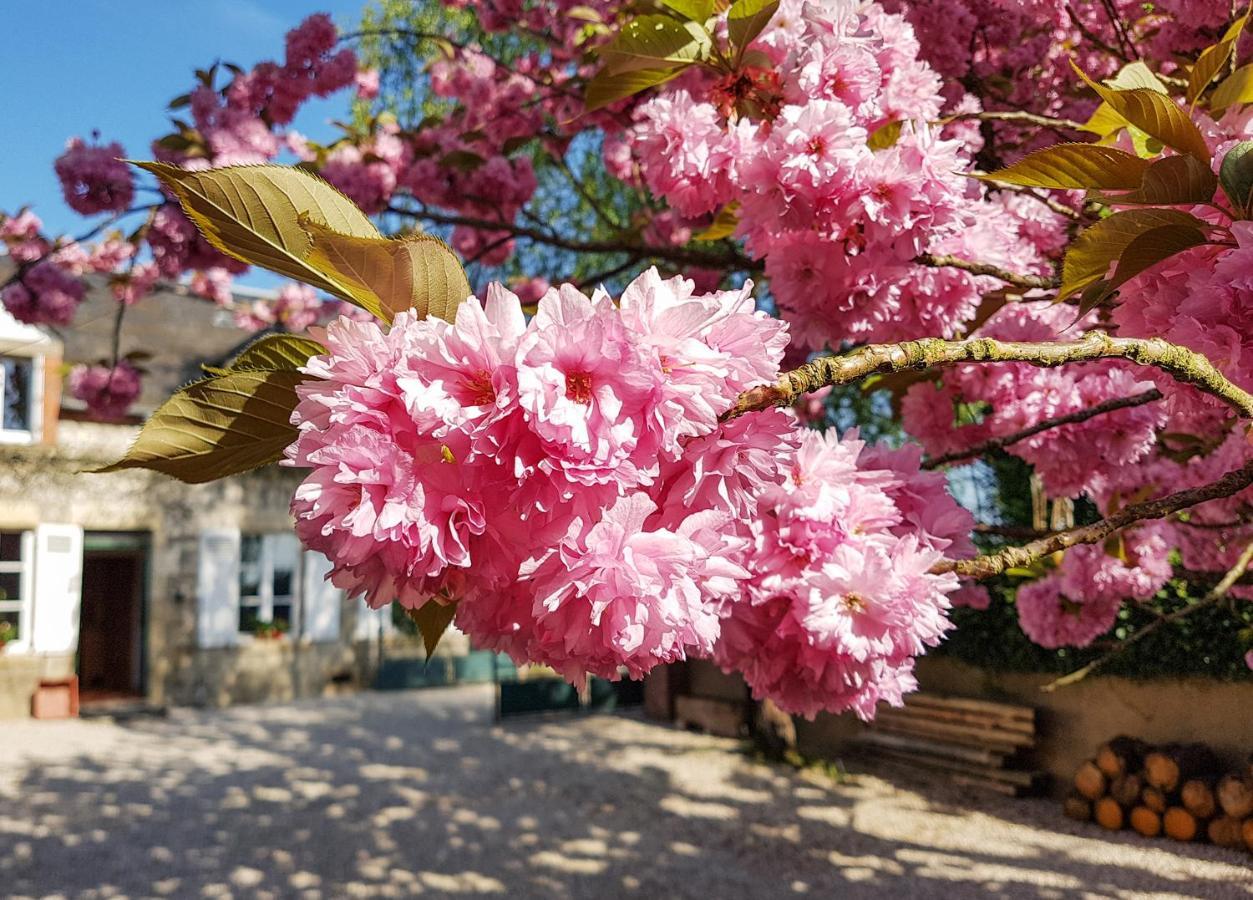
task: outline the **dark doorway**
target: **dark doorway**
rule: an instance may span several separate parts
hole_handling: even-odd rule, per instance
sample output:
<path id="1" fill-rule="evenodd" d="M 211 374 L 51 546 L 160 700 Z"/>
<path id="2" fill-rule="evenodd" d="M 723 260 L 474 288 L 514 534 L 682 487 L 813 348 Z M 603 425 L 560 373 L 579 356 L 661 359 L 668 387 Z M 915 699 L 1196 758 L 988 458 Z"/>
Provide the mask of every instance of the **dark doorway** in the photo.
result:
<path id="1" fill-rule="evenodd" d="M 147 535 L 130 533 L 89 533 L 85 537 L 78 650 L 78 671 L 82 703 L 141 697 L 144 691 L 144 620 L 148 549 Z"/>

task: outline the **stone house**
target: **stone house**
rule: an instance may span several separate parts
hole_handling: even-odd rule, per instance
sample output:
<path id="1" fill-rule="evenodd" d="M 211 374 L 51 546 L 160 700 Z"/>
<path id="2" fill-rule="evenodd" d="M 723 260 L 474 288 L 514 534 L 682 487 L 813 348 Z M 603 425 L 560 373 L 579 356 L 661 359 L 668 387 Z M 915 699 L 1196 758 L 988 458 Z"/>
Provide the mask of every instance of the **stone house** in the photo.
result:
<path id="1" fill-rule="evenodd" d="M 137 433 L 139 422 L 175 388 L 198 375 L 201 363 L 221 362 L 250 339 L 223 310 L 166 290 L 127 310 L 122 351 L 143 350 L 152 353 L 135 420 L 124 424 L 92 423 L 60 389 L 67 365 L 111 357 L 116 304 L 103 284 L 93 286 L 71 327 L 58 334 L 17 323 L 0 308 L 0 618 L 9 639 L 0 650 L 0 718 L 28 715 L 39 681 L 78 675 L 83 704 L 122 703 L 214 705 L 315 695 L 367 684 L 392 627 L 389 613 L 372 611 L 322 580 L 330 564 L 322 556 L 301 550 L 291 527 L 287 505 L 300 474 L 275 466 L 207 485 L 188 486 L 156 473 L 134 470 L 102 476 L 83 472 L 119 457 Z"/>

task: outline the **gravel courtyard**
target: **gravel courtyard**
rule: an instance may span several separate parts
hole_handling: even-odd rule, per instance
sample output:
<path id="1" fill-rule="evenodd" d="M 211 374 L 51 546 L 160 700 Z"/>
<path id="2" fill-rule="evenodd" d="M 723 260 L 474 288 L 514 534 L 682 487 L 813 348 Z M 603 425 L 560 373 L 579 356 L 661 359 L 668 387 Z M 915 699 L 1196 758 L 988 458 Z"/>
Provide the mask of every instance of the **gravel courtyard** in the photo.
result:
<path id="1" fill-rule="evenodd" d="M 425 896 L 774 898 L 794 896 L 895 897 L 1246 897 L 1253 894 L 1249 857 L 1208 847 L 1152 843 L 1068 822 L 1046 801 L 977 800 L 973 805 L 948 788 L 890 783 L 864 773 L 840 785 L 822 776 L 758 764 L 739 754 L 735 742 L 674 731 L 625 716 L 491 723 L 492 688 L 475 686 L 213 711 L 176 711 L 167 719 L 3 723 L 0 736 L 0 895 L 11 897 L 376 897 Z"/>

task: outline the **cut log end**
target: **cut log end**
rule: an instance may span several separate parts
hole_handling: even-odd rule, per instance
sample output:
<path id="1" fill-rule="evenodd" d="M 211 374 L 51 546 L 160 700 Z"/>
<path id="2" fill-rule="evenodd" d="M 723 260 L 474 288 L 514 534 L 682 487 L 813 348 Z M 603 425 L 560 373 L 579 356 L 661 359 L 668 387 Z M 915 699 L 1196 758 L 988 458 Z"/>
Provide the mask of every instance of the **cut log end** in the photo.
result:
<path id="1" fill-rule="evenodd" d="M 1218 816 L 1208 823 L 1207 832 L 1210 841 L 1218 846 L 1231 849 L 1239 849 L 1245 846 L 1242 829 L 1244 824 L 1241 820 L 1228 816 Z"/>
<path id="2" fill-rule="evenodd" d="M 1094 761 L 1088 760 L 1079 767 L 1074 776 L 1074 787 L 1077 792 L 1088 799 L 1095 801 L 1105 795 L 1107 788 L 1107 778 Z"/>
<path id="3" fill-rule="evenodd" d="M 1213 772 L 1219 770 L 1219 764 L 1211 749 L 1202 744 L 1187 744 L 1163 747 L 1147 754 L 1144 759 L 1144 773 L 1149 784 L 1166 792 L 1172 792 L 1178 789 L 1184 781 L 1202 774 Z"/>
<path id="4" fill-rule="evenodd" d="M 1126 820 L 1123 808 L 1112 797 L 1106 796 L 1097 800 L 1093 807 L 1094 818 L 1097 823 L 1108 830 L 1118 830 L 1124 827 Z"/>
<path id="5" fill-rule="evenodd" d="M 1129 821 L 1133 830 L 1145 837 L 1153 838 L 1161 834 L 1162 822 L 1160 814 L 1146 806 L 1137 806 L 1129 813 Z"/>
<path id="6" fill-rule="evenodd" d="M 1208 819 L 1214 816 L 1217 810 L 1217 804 L 1212 779 L 1195 778 L 1184 782 L 1180 792 L 1181 805 L 1199 819 Z"/>
<path id="7" fill-rule="evenodd" d="M 1235 774 L 1228 774 L 1218 781 L 1215 791 L 1218 803 L 1226 815 L 1238 819 L 1243 819 L 1253 815 L 1253 779 Z"/>
<path id="8" fill-rule="evenodd" d="M 1244 821 L 1242 827 L 1242 837 L 1246 848 L 1253 854 L 1253 818 L 1249 818 Z"/>
<path id="9" fill-rule="evenodd" d="M 1141 799 L 1142 804 L 1158 814 L 1164 814 L 1169 805 L 1165 793 L 1156 787 L 1149 786 L 1144 788 L 1142 792 Z"/>
<path id="10" fill-rule="evenodd" d="M 1126 774 L 1111 780 L 1109 788 L 1109 795 L 1125 808 L 1130 808 L 1138 803 L 1143 786 L 1142 779 L 1136 774 Z"/>
<path id="11" fill-rule="evenodd" d="M 1195 816 L 1182 807 L 1170 807 L 1166 811 L 1162 819 L 1163 830 L 1167 836 L 1177 841 L 1190 842 L 1196 839 L 1201 830 L 1201 824 Z"/>
<path id="12" fill-rule="evenodd" d="M 1063 804 L 1063 812 L 1065 816 L 1074 820 L 1084 822 L 1090 821 L 1092 817 L 1092 804 L 1088 799 L 1077 793 L 1071 793 L 1065 800 Z"/>
<path id="13" fill-rule="evenodd" d="M 1096 764 L 1107 777 L 1113 779 L 1137 771 L 1141 766 L 1147 748 L 1143 741 L 1123 735 L 1113 738 L 1098 748 L 1095 760 Z"/>

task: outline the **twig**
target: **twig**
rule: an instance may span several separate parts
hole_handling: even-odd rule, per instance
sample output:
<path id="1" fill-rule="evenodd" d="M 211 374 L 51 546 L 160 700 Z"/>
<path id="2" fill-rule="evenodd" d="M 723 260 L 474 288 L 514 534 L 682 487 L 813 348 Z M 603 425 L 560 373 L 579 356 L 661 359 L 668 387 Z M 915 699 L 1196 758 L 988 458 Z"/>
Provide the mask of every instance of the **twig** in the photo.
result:
<path id="1" fill-rule="evenodd" d="M 1122 409 L 1144 405 L 1162 399 L 1162 394 L 1156 387 L 1130 397 L 1107 400 L 1094 406 L 1064 415 L 1045 420 L 1016 432 L 984 441 L 963 450 L 953 451 L 925 461 L 921 465 L 927 469 L 982 455 L 993 450 L 1002 449 L 1038 434 L 1056 427 L 1083 422 L 1102 414 Z"/>
<path id="2" fill-rule="evenodd" d="M 1243 551 L 1235 564 L 1211 590 L 1197 602 L 1155 620 L 1120 642 L 1101 656 L 1084 666 L 1041 687 L 1042 691 L 1049 692 L 1077 683 L 1114 657 L 1166 624 L 1172 624 L 1201 610 L 1218 604 L 1242 577 L 1253 561 L 1253 543 L 1250 543 Z"/>
<path id="3" fill-rule="evenodd" d="M 1141 520 L 1158 519 L 1206 501 L 1233 495 L 1253 484 L 1253 459 L 1243 466 L 1228 473 L 1216 481 L 1200 487 L 1177 492 L 1155 500 L 1129 505 L 1096 523 L 1067 530 L 1019 546 L 1007 548 L 971 559 L 958 561 L 946 560 L 933 567 L 933 573 L 953 572 L 964 577 L 980 579 L 1000 574 L 1012 568 L 1026 566 L 1038 559 L 1073 546 L 1100 542 L 1116 531 Z"/>
<path id="4" fill-rule="evenodd" d="M 1017 110 L 992 110 L 986 111 L 959 113 L 943 117 L 938 121 L 942 124 L 967 120 L 990 121 L 999 121 L 1026 124 L 1057 130 L 1084 131 L 1085 124 L 1074 120 L 1058 118 Z"/>
<path id="5" fill-rule="evenodd" d="M 1056 289 L 1059 285 L 1058 279 L 1015 273 L 994 265 L 966 260 L 949 255 L 927 254 L 920 254 L 913 260 L 918 264 L 930 267 L 952 267 L 978 275 L 993 277 L 1013 286 L 1025 289 Z"/>

